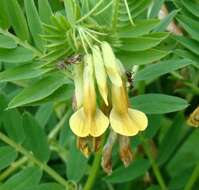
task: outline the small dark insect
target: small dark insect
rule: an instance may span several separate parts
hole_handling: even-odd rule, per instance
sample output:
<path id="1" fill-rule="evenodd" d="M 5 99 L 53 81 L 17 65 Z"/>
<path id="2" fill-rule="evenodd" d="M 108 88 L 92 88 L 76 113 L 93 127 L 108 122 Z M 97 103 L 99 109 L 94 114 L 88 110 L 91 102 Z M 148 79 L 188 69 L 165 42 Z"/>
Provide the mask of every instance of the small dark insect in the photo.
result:
<path id="1" fill-rule="evenodd" d="M 60 61 L 59 61 L 56 66 L 58 68 L 56 69 L 62 70 L 66 69 L 67 66 L 66 65 L 64 61 L 64 60 Z"/>
<path id="2" fill-rule="evenodd" d="M 65 63 L 68 64 L 75 64 L 81 61 L 82 55 L 78 54 L 76 55 L 74 55 L 70 57 L 69 58 L 64 60 Z"/>
<path id="3" fill-rule="evenodd" d="M 134 72 L 126 71 L 126 74 L 127 80 L 129 84 L 129 88 L 131 91 L 134 87 L 133 73 Z"/>
<path id="4" fill-rule="evenodd" d="M 78 54 L 76 55 L 74 55 L 70 57 L 65 59 L 58 62 L 57 67 L 57 68 L 61 70 L 66 69 L 67 69 L 67 66 L 70 65 L 79 63 L 81 61 L 82 55 Z"/>

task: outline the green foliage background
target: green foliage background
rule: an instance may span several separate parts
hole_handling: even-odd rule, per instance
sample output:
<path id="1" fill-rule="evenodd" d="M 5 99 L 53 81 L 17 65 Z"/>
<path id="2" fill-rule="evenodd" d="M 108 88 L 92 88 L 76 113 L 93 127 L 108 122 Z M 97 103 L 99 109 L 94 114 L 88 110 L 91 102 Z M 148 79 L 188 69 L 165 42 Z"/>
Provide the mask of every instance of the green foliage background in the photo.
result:
<path id="1" fill-rule="evenodd" d="M 128 9 L 123 0 L 80 0 L 82 1 L 68 0 L 63 1 L 57 0 L 0 0 L 0 123 L 0 190 L 58 190 L 71 189 L 128 190 L 133 189 L 140 190 L 144 189 L 151 190 L 165 189 L 178 190 L 184 189 L 188 190 L 199 189 L 199 139 L 199 131 L 186 125 L 187 116 L 198 106 L 199 101 L 199 2 L 195 0 L 128 0 Z M 78 27 L 85 29 L 93 29 L 101 33 L 106 33 L 106 36 L 96 34 L 99 39 L 108 41 L 112 46 L 117 56 L 129 71 L 135 65 L 140 66 L 134 78 L 135 86 L 133 92 L 129 93 L 131 106 L 146 113 L 149 119 L 149 125 L 146 131 L 131 139 L 131 146 L 136 154 L 135 159 L 129 167 L 125 168 L 119 159 L 117 144 L 113 152 L 113 173 L 108 177 L 100 167 L 101 151 L 86 159 L 76 147 L 75 137 L 70 130 L 68 120 L 72 112 L 72 99 L 74 88 L 70 74 L 58 69 L 57 63 L 64 58 L 82 51 L 74 45 L 78 37 L 73 35 Z M 166 31 L 167 26 L 174 20 L 182 31 L 182 35 L 177 35 Z M 158 20 L 158 14 L 163 4 L 168 7 L 168 15 L 162 20 Z"/>

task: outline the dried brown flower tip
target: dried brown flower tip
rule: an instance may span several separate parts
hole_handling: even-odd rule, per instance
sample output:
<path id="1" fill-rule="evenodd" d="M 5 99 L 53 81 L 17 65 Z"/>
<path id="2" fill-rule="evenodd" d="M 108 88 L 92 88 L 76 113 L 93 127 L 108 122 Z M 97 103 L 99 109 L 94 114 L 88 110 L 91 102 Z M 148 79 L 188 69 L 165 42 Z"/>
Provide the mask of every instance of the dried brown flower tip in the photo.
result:
<path id="1" fill-rule="evenodd" d="M 100 149 L 100 146 L 102 141 L 102 137 L 100 136 L 98 137 L 93 137 L 93 151 L 96 152 Z"/>
<path id="2" fill-rule="evenodd" d="M 77 137 L 77 145 L 78 149 L 82 152 L 85 157 L 89 157 L 92 152 L 92 150 L 90 146 L 89 147 L 90 142 L 90 138 L 88 137 L 83 138 L 81 137 Z"/>
<path id="3" fill-rule="evenodd" d="M 111 148 L 107 146 L 108 147 L 104 147 L 102 156 L 101 165 L 104 171 L 109 175 L 112 173 L 112 163 L 111 159 L 112 155 L 112 150 Z"/>
<path id="4" fill-rule="evenodd" d="M 194 127 L 199 127 L 199 105 L 190 115 L 187 121 L 187 124 Z"/>
<path id="5" fill-rule="evenodd" d="M 125 167 L 128 167 L 131 162 L 132 162 L 133 158 L 132 149 L 131 151 L 130 141 L 129 137 L 125 136 L 119 136 L 119 140 L 120 152 L 120 157 Z"/>
<path id="6" fill-rule="evenodd" d="M 117 134 L 115 132 L 111 131 L 108 138 L 106 143 L 103 149 L 102 156 L 102 158 L 101 165 L 103 169 L 106 173 L 110 175 L 112 172 L 112 149 L 117 138 Z"/>

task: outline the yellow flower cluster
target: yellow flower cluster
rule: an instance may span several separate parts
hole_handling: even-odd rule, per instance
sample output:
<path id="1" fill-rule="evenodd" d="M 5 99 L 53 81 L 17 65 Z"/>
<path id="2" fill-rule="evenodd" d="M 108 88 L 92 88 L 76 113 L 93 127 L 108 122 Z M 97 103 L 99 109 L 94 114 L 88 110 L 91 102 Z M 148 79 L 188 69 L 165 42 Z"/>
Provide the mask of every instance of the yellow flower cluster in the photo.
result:
<path id="1" fill-rule="evenodd" d="M 110 45 L 106 42 L 102 42 L 101 47 L 95 46 L 92 49 L 92 54 L 88 54 L 84 56 L 83 64 L 74 65 L 74 72 L 75 94 L 77 105 L 77 110 L 70 118 L 69 122 L 71 129 L 77 136 L 81 137 L 85 137 L 90 136 L 97 137 L 102 135 L 110 125 L 115 132 L 122 135 L 127 136 L 134 136 L 140 131 L 144 130 L 147 126 L 148 122 L 146 115 L 142 112 L 134 109 L 129 108 L 128 96 L 126 86 L 126 77 L 124 68 L 120 61 L 116 58 Z M 106 105 L 112 107 L 110 112 L 109 117 L 104 114 L 97 105 L 96 97 L 95 80 L 101 97 Z M 108 98 L 109 95 L 112 98 Z"/>

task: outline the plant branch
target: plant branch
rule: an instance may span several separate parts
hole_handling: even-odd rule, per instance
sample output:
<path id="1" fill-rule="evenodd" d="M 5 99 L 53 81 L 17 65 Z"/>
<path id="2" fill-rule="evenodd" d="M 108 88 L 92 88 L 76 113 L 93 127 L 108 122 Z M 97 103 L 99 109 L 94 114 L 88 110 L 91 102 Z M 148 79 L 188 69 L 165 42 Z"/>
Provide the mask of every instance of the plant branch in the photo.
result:
<path id="1" fill-rule="evenodd" d="M 149 147 L 147 142 L 145 141 L 147 140 L 143 140 L 143 147 L 146 154 L 148 158 L 149 159 L 152 166 L 153 171 L 156 178 L 162 190 L 167 190 L 167 188 L 163 178 L 160 171 L 158 166 L 156 162 L 151 154 L 150 147 Z"/>
<path id="2" fill-rule="evenodd" d="M 21 158 L 15 162 L 0 175 L 0 181 L 2 181 L 15 171 L 29 160 L 26 156 L 25 156 Z M 51 145 L 51 142 L 54 143 L 53 140 L 57 135 L 60 130 L 63 126 L 66 121 L 70 115 L 71 113 L 71 109 L 69 109 L 59 122 L 53 129 L 49 134 L 48 137 L 48 141 Z"/>
<path id="3" fill-rule="evenodd" d="M 102 141 L 101 146 L 99 150 L 96 154 L 91 168 L 89 172 L 89 175 L 84 187 L 83 190 L 92 190 L 93 188 L 93 186 L 97 177 L 99 169 L 100 169 L 101 158 L 102 154 L 103 146 L 105 142 L 106 134 L 104 134 L 103 138 L 102 136 Z"/>
<path id="4" fill-rule="evenodd" d="M 66 187 L 67 187 L 68 184 L 67 181 L 54 170 L 51 168 L 46 164 L 42 162 L 36 158 L 29 152 L 19 144 L 16 143 L 11 139 L 5 135 L 1 132 L 0 133 L 0 139 L 4 142 L 12 147 L 17 151 L 19 152 L 26 157 L 31 161 L 41 168 L 42 169 L 53 178 L 62 185 Z"/>
<path id="5" fill-rule="evenodd" d="M 195 183 L 199 176 L 199 161 L 198 163 L 195 167 L 191 175 L 191 176 L 188 181 L 186 185 L 185 186 L 184 190 L 192 190 Z"/>
<path id="6" fill-rule="evenodd" d="M 69 117 L 72 112 L 72 110 L 70 109 L 68 109 L 64 116 L 62 118 L 59 122 L 52 130 L 49 134 L 48 137 L 48 141 L 49 143 L 52 139 L 56 138 L 57 135 L 60 130 L 63 126 L 66 121 Z"/>
<path id="7" fill-rule="evenodd" d="M 5 179 L 18 168 L 27 162 L 28 158 L 24 156 L 25 157 L 23 157 L 11 164 L 9 168 L 2 172 L 0 176 L 0 181 L 3 181 Z"/>

